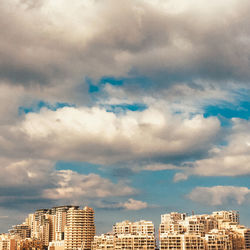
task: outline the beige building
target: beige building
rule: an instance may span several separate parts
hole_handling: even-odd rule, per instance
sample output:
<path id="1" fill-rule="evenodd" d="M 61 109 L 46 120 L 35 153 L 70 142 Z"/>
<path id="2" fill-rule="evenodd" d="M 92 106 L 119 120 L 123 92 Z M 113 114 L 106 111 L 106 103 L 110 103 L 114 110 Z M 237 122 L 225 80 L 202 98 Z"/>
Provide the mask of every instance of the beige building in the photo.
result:
<path id="1" fill-rule="evenodd" d="M 123 250 L 121 249 L 128 250 L 137 250 L 152 249 L 152 250 L 156 248 L 155 233 L 154 226 L 151 221 L 140 220 L 142 221 L 135 222 L 125 221 L 117 223 L 113 226 L 113 234 L 102 235 L 100 236 L 95 236 L 94 240 L 92 244 L 92 250 Z"/>
<path id="2" fill-rule="evenodd" d="M 244 243 L 245 249 L 250 249 L 250 229 L 246 229 L 244 233 Z"/>
<path id="3" fill-rule="evenodd" d="M 91 243 L 95 235 L 94 212 L 92 208 L 86 207 L 83 209 L 79 209 L 79 206 L 62 206 L 58 207 L 54 207 L 51 209 L 42 209 L 36 210 L 34 214 L 29 214 L 24 223 L 20 225 L 15 225 L 9 230 L 9 234 L 2 236 L 0 245 L 2 249 L 9 249 L 11 244 L 9 238 L 10 236 L 16 240 L 17 246 L 19 249 L 23 249 L 27 247 L 44 248 L 51 247 L 51 249 L 68 249 L 72 250 L 80 248 L 88 250 L 91 249 Z M 63 241 L 65 237 L 65 248 Z M 49 243 L 53 242 L 53 244 Z"/>
<path id="4" fill-rule="evenodd" d="M 194 249 L 217 250 L 239 250 L 250 249 L 250 230 L 243 226 L 239 225 L 239 213 L 236 211 L 217 211 L 209 215 L 200 215 L 184 216 L 184 214 L 176 213 L 165 214 L 161 216 L 161 222 L 159 230 L 160 249 Z"/>
<path id="5" fill-rule="evenodd" d="M 50 221 L 47 217 L 48 216 L 46 216 L 43 221 L 41 226 L 40 224 L 39 233 L 39 238 L 42 242 L 43 246 L 44 246 L 48 247 L 50 240 Z"/>
<path id="6" fill-rule="evenodd" d="M 27 224 L 23 223 L 23 224 L 12 226 L 12 229 L 9 230 L 9 234 L 15 236 L 22 238 L 20 239 L 30 238 L 31 236 L 31 229 Z"/>
<path id="7" fill-rule="evenodd" d="M 181 225 L 179 223 L 179 221 L 184 221 L 187 215 L 185 213 L 181 213 L 173 212 L 172 213 L 166 214 L 161 215 L 161 223 L 159 229 L 159 233 L 164 233 L 169 231 L 170 230 L 175 231 L 175 229 L 177 229 L 176 231 L 180 233 L 181 233 L 180 230 L 181 230 L 177 225 Z M 173 227 L 173 225 L 175 225 L 177 226 Z"/>
<path id="8" fill-rule="evenodd" d="M 16 250 L 17 248 L 17 236 L 15 237 L 16 236 L 11 236 L 8 234 L 4 234 L 0 235 L 0 250 Z"/>
<path id="9" fill-rule="evenodd" d="M 229 235 L 224 233 L 224 232 L 216 230 L 217 231 L 213 231 L 212 229 L 211 233 L 206 234 L 205 238 L 207 247 L 207 250 L 232 250 L 233 248 L 232 242 L 230 239 Z M 238 248 L 237 250 L 239 250 Z"/>
<path id="10" fill-rule="evenodd" d="M 60 241 L 64 240 L 65 229 L 66 223 L 67 211 L 71 208 L 79 209 L 79 206 L 74 206 L 68 205 L 66 206 L 61 206 L 53 207 L 51 210 L 51 215 L 53 215 L 52 225 L 53 231 L 53 236 L 50 241 Z"/>
<path id="11" fill-rule="evenodd" d="M 91 248 L 91 244 L 94 239 L 95 234 L 94 211 L 92 208 L 86 207 L 83 209 L 72 207 L 67 212 L 66 220 L 65 235 L 65 249 L 72 250 L 82 248 L 80 249 L 90 250 Z"/>
<path id="12" fill-rule="evenodd" d="M 140 234 L 153 235 L 155 234 L 154 225 L 152 222 L 153 221 L 149 221 L 141 220 L 142 221 L 135 222 L 125 221 L 116 223 L 113 227 L 113 233 L 116 234 L 127 234 L 136 235 Z"/>
<path id="13" fill-rule="evenodd" d="M 65 248 L 64 240 L 60 241 L 53 241 L 49 243 L 49 245 L 48 250 L 64 250 Z"/>
<path id="14" fill-rule="evenodd" d="M 205 250 L 206 248 L 205 249 L 206 246 L 204 238 L 198 235 L 186 234 L 170 234 L 164 233 L 166 234 L 161 234 L 160 239 L 160 249 L 170 249 L 189 250 L 195 250 L 193 249 L 200 250 Z"/>
<path id="15" fill-rule="evenodd" d="M 117 250 L 142 250 L 147 249 L 154 250 L 156 246 L 155 240 L 154 236 L 150 235 L 144 235 L 146 234 L 139 235 L 141 234 L 136 235 L 128 234 L 120 234 L 115 237 L 114 245 L 114 249 Z"/>
<path id="16" fill-rule="evenodd" d="M 103 234 L 100 236 L 95 236 L 94 238 L 94 242 L 93 240 L 92 245 L 91 249 L 96 250 L 111 250 L 115 249 L 115 236 L 112 234 Z"/>
<path id="17" fill-rule="evenodd" d="M 216 219 L 218 223 L 218 227 L 219 229 L 223 229 L 225 223 L 229 223 L 239 225 L 239 212 L 237 211 L 232 210 L 230 211 L 217 211 L 212 213 L 212 216 Z"/>
<path id="18" fill-rule="evenodd" d="M 117 235 L 107 235 L 95 236 L 94 240 L 92 244 L 92 250 L 140 250 L 149 249 L 154 250 L 156 247 L 155 237 L 151 235 L 147 235 L 143 234 L 144 235 L 137 234 L 139 235 L 125 234 L 121 234 Z"/>

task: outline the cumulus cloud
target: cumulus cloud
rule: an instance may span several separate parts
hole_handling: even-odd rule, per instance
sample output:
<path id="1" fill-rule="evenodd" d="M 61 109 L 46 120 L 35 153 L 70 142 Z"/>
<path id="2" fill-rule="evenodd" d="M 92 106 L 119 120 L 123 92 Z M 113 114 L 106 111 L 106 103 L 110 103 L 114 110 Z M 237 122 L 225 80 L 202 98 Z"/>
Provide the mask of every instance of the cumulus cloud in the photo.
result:
<path id="1" fill-rule="evenodd" d="M 44 198 L 55 199 L 55 200 L 59 199 L 64 200 L 70 199 L 79 200 L 79 198 L 92 198 L 96 197 L 99 198 L 115 196 L 125 196 L 129 195 L 136 194 L 136 190 L 128 186 L 121 182 L 116 184 L 107 179 L 103 178 L 96 174 L 92 174 L 86 175 L 79 174 L 70 170 L 62 170 L 54 173 L 58 181 L 56 187 L 54 188 L 44 190 L 43 194 Z"/>
<path id="2" fill-rule="evenodd" d="M 71 170 L 57 170 L 53 169 L 54 163 L 47 160 L 36 160 L 28 159 L 26 160 L 12 161 L 0 158 L 1 165 L 0 186 L 1 193 L 0 198 L 0 205 L 4 207 L 16 202 L 17 203 L 22 203 L 22 207 L 30 203 L 38 203 L 55 204 L 65 202 L 69 202 L 76 203 L 80 200 L 90 201 L 92 199 L 97 199 L 112 197 L 130 196 L 138 193 L 138 191 L 130 186 L 125 182 L 121 182 L 115 183 L 108 179 L 96 174 L 87 174 L 89 175 L 80 174 Z"/>
<path id="3" fill-rule="evenodd" d="M 233 125 L 232 130 L 227 138 L 228 144 L 225 146 L 215 147 L 210 150 L 210 153 L 208 158 L 197 160 L 194 162 L 190 162 L 188 168 L 183 168 L 183 173 L 178 173 L 175 177 L 176 181 L 183 179 L 187 179 L 189 175 L 210 176 L 237 176 L 246 175 L 250 173 L 250 137 L 249 135 L 250 125 L 249 121 L 244 120 L 236 118 L 232 118 Z M 177 178 L 181 175 L 184 178 Z"/>
<path id="4" fill-rule="evenodd" d="M 193 80 L 193 86 L 183 83 L 179 83 L 165 89 L 164 88 L 159 91 L 154 91 L 149 94 L 143 90 L 138 90 L 134 91 L 134 88 L 126 87 L 126 80 L 124 86 L 113 86 L 107 83 L 103 89 L 103 92 L 107 94 L 105 96 L 99 95 L 98 104 L 106 106 L 111 105 L 118 105 L 122 103 L 132 104 L 137 103 L 143 103 L 151 107 L 163 108 L 167 107 L 171 109 L 173 113 L 179 112 L 188 114 L 193 113 L 203 113 L 203 107 L 210 104 L 211 102 L 214 104 L 219 104 L 223 101 L 231 101 L 236 99 L 236 96 L 235 96 L 227 90 L 215 86 L 210 82 L 198 80 L 197 81 Z"/>
<path id="5" fill-rule="evenodd" d="M 247 200 L 250 191 L 247 187 L 225 186 L 216 186 L 212 187 L 196 187 L 187 197 L 193 201 L 205 204 L 214 206 L 227 204 L 232 201 L 235 202 L 240 205 Z"/>
<path id="6" fill-rule="evenodd" d="M 148 204 L 145 202 L 137 200 L 135 200 L 131 198 L 126 202 L 121 205 L 121 206 L 128 210 L 139 210 L 144 209 L 148 207 Z"/>
<path id="7" fill-rule="evenodd" d="M 44 109 L 39 113 L 31 113 L 27 114 L 24 121 L 17 127 L 13 127 L 12 131 L 22 134 L 26 141 L 25 145 L 32 144 L 32 148 L 39 144 L 39 150 L 43 156 L 52 159 L 57 159 L 85 161 L 104 164 L 136 159 L 160 157 L 174 155 L 186 155 L 201 152 L 208 149 L 213 141 L 216 140 L 216 136 L 220 129 L 219 121 L 214 117 L 207 118 L 197 115 L 191 118 L 184 118 L 180 115 L 173 115 L 154 109 L 148 109 L 142 112 L 129 112 L 124 115 L 115 114 L 96 107 L 92 108 L 83 108 L 65 107 L 55 111 Z"/>
<path id="8" fill-rule="evenodd" d="M 23 187 L 25 190 L 31 186 L 34 188 L 30 191 L 34 191 L 35 187 L 39 188 L 43 186 L 50 185 L 50 179 L 47 177 L 51 175 L 53 170 L 54 162 L 48 160 L 30 159 L 23 159 L 15 160 L 7 158 L 1 157 L 0 160 L 1 167 L 0 184 L 0 189 L 6 189 L 6 192 L 3 192 L 6 194 L 14 188 L 16 188 L 19 193 Z M 5 177 L 8 176 L 8 178 Z"/>
<path id="9" fill-rule="evenodd" d="M 2 42 L 0 48 L 1 57 L 0 78 L 10 82 L 28 85 L 40 84 L 45 85 L 65 82 L 73 84 L 88 75 L 96 78 L 106 75 L 126 75 L 130 72 L 135 72 L 140 75 L 145 75 L 154 79 L 155 84 L 171 85 L 175 82 L 191 80 L 197 78 L 215 79 L 225 81 L 234 79 L 245 81 L 249 79 L 249 39 L 248 18 L 249 2 L 244 0 L 240 2 L 235 0 L 230 1 L 222 0 L 219 4 L 214 0 L 209 5 L 206 0 L 189 2 L 177 1 L 168 1 L 167 5 L 164 1 L 126 1 L 118 2 L 114 0 L 102 1 L 83 1 L 76 0 L 69 2 L 65 0 L 27 1 L 9 1 L 3 0 L 1 4 L 0 26 L 3 31 Z"/>
<path id="10" fill-rule="evenodd" d="M 96 206 L 100 208 L 107 209 L 116 209 L 133 210 L 141 210 L 150 207 L 147 202 L 142 202 L 144 201 L 137 200 L 130 198 L 127 201 L 123 202 L 106 202 L 100 201 L 96 203 Z"/>

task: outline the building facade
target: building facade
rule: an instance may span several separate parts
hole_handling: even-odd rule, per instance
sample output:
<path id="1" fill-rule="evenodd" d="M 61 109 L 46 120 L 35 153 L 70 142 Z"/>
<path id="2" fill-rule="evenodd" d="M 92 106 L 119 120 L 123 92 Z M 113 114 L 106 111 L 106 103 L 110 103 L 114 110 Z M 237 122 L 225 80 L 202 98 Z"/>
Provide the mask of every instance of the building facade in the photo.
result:
<path id="1" fill-rule="evenodd" d="M 94 239 L 95 234 L 94 211 L 92 208 L 86 207 L 84 209 L 74 208 L 70 208 L 67 212 L 66 220 L 65 233 L 65 249 L 69 250 L 76 249 L 81 249 L 90 250 L 91 248 L 91 244 Z"/>

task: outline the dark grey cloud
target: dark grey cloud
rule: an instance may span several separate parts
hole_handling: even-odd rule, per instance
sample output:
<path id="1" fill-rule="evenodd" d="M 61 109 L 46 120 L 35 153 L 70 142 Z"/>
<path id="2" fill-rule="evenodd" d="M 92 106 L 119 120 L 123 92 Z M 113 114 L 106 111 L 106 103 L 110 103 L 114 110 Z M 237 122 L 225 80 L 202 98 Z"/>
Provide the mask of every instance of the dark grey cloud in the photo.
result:
<path id="1" fill-rule="evenodd" d="M 100 199 L 112 197 L 130 197 L 138 193 L 137 190 L 129 186 L 129 183 L 122 181 L 115 183 L 108 179 L 96 174 L 91 174 L 85 175 L 69 170 L 55 170 L 53 162 L 46 160 L 38 160 L 26 159 L 16 160 L 4 158 L 0 158 L 1 169 L 0 182 L 0 208 L 6 208 L 10 207 L 13 209 L 19 208 L 21 210 L 27 209 L 31 206 L 37 208 L 45 206 L 51 206 L 61 204 L 75 204 L 79 203 L 79 200 L 85 200 L 86 203 L 94 205 L 93 200 L 97 201 Z"/>
<path id="2" fill-rule="evenodd" d="M 208 79 L 224 84 L 229 81 L 242 82 L 249 82 L 249 38 L 250 34 L 248 13 L 250 5 L 247 1 L 223 1 L 219 6 L 213 5 L 198 9 L 190 6 L 183 11 L 173 13 L 159 4 L 148 1 L 125 1 L 119 2 L 110 0 L 105 2 L 97 1 L 88 1 L 84 4 L 79 1 L 74 1 L 70 4 L 63 0 L 54 3 L 50 1 L 29 2 L 25 1 L 15 2 L 1 1 L 1 12 L 0 25 L 2 32 L 0 48 L 0 79 L 16 84 L 33 85 L 59 84 L 63 82 L 73 85 L 85 76 L 90 76 L 96 78 L 106 75 L 125 76 L 130 72 L 151 78 L 154 85 L 167 86 L 181 81 L 189 83 L 196 79 Z"/>

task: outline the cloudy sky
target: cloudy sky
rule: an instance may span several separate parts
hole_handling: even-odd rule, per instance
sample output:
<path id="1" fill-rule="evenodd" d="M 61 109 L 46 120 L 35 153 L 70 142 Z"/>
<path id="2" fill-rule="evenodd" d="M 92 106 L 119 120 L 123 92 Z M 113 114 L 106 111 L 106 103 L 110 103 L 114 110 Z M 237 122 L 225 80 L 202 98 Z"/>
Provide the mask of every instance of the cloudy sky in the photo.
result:
<path id="1" fill-rule="evenodd" d="M 3 233 L 13 224 L 21 223 L 25 215 L 39 208 L 68 204 L 89 205 L 96 210 L 97 233 L 110 231 L 114 223 L 126 219 L 135 220 L 144 219 L 153 220 L 157 227 L 161 214 L 173 211 L 205 213 L 221 209 L 239 209 L 243 224 L 250 225 L 250 119 L 250 33 L 249 18 L 250 4 L 248 0 L 74 0 L 0 0 L 0 166 L 0 228 Z"/>

